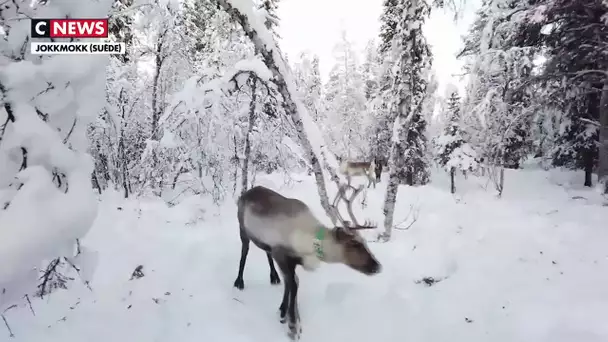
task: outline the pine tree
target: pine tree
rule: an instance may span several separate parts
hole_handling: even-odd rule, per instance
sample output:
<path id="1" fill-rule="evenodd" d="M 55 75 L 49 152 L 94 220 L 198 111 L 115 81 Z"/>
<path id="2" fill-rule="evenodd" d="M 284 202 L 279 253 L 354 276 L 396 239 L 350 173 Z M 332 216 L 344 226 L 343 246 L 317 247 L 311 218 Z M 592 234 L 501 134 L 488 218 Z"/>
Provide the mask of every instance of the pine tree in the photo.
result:
<path id="1" fill-rule="evenodd" d="M 553 161 L 555 166 L 567 166 L 585 171 L 584 186 L 592 186 L 592 176 L 594 168 L 598 165 L 598 147 L 600 110 L 608 111 L 608 108 L 600 108 L 602 90 L 608 83 L 608 42 L 608 29 L 603 19 L 608 13 L 608 6 L 596 0 L 560 0 L 547 2 L 543 14 L 543 22 L 552 23 L 551 30 L 543 38 L 548 57 L 543 73 L 546 78 L 558 80 L 569 87 L 555 88 L 558 93 L 555 97 L 563 99 L 561 103 L 564 114 L 562 121 L 563 132 L 557 138 Z M 608 176 L 607 160 L 601 168 L 604 176 Z M 603 149 L 608 149 L 608 143 L 603 142 Z M 603 140 L 608 139 L 606 131 Z M 603 96 L 608 97 L 608 90 Z"/>
<path id="2" fill-rule="evenodd" d="M 184 26 L 187 33 L 183 39 L 190 62 L 191 68 L 197 73 L 202 73 L 202 82 L 221 76 L 226 68 L 245 58 L 249 52 L 253 52 L 253 47 L 241 31 L 230 21 L 230 17 L 209 0 L 183 0 Z"/>
<path id="3" fill-rule="evenodd" d="M 493 166 L 518 168 L 532 148 L 532 138 L 530 134 L 535 108 L 532 104 L 533 95 L 529 83 L 533 67 L 533 59 L 538 49 L 534 46 L 521 45 L 523 32 L 521 23 L 527 14 L 525 0 L 486 0 L 477 14 L 476 20 L 465 40 L 465 47 L 459 56 L 468 58 L 466 68 L 469 74 L 465 103 L 466 115 L 465 121 L 472 141 Z"/>
<path id="4" fill-rule="evenodd" d="M 370 110 L 374 118 L 374 121 L 372 129 L 374 138 L 371 149 L 374 156 L 377 161 L 387 166 L 391 149 L 392 124 L 394 121 L 394 113 L 391 113 L 389 106 L 392 100 L 391 90 L 394 82 L 394 65 L 398 56 L 391 51 L 394 39 L 398 29 L 398 24 L 401 19 L 403 11 L 403 3 L 399 0 L 384 0 L 383 5 L 383 10 L 380 18 L 381 24 L 379 37 L 380 41 L 376 55 L 378 68 L 377 85 L 377 90 L 369 104 Z"/>
<path id="5" fill-rule="evenodd" d="M 423 105 L 427 95 L 427 89 L 428 83 L 426 74 L 430 68 L 432 59 L 430 49 L 422 32 L 422 24 L 430 11 L 428 5 L 422 1 L 406 2 L 407 13 L 400 25 L 396 35 L 392 52 L 396 57 L 395 74 L 390 92 L 392 96 L 392 103 L 389 103 L 389 107 L 401 127 L 397 141 L 393 149 L 393 160 L 404 157 L 403 165 L 396 165 L 396 176 L 401 184 L 414 185 L 423 185 L 429 181 L 429 173 L 426 158 L 426 140 L 425 131 L 427 123 L 422 113 Z"/>
<path id="6" fill-rule="evenodd" d="M 279 0 L 263 0 L 261 4 L 259 5 L 259 9 L 264 10 L 265 20 L 265 25 L 272 33 L 277 43 L 281 37 L 280 36 L 277 31 L 277 28 L 279 25 L 280 20 L 277 14 Z"/>
<path id="7" fill-rule="evenodd" d="M 450 172 L 451 184 L 451 192 L 455 194 L 455 175 L 457 170 L 468 171 L 477 167 L 477 163 L 476 154 L 465 140 L 461 124 L 461 100 L 456 90 L 451 90 L 447 103 L 445 116 L 446 116 L 445 126 L 441 135 L 434 140 L 435 150 L 435 158 L 438 164 Z"/>
<path id="8" fill-rule="evenodd" d="M 392 47 L 392 43 L 397 33 L 399 21 L 401 20 L 404 8 L 401 0 L 384 0 L 383 5 L 383 10 L 380 19 L 381 23 L 380 36 L 379 54 L 387 54 Z"/>
<path id="9" fill-rule="evenodd" d="M 387 105 L 396 127 L 392 141 L 389 183 L 387 189 L 384 206 L 385 220 L 385 231 L 380 237 L 384 239 L 390 238 L 395 204 L 399 184 L 418 185 L 427 183 L 429 179 L 428 165 L 426 159 L 426 140 L 425 136 L 426 122 L 422 114 L 422 108 L 427 91 L 427 80 L 425 76 L 431 64 L 432 59 L 430 50 L 421 28 L 430 13 L 430 6 L 423 0 L 416 0 L 410 1 L 400 0 L 396 2 L 389 1 L 385 2 L 385 13 L 403 12 L 390 46 L 391 60 L 395 62 L 392 83 L 389 88 L 384 87 L 385 98 L 391 101 Z M 396 5 L 394 9 L 388 8 Z M 389 23 L 382 23 L 388 26 Z"/>
<path id="10" fill-rule="evenodd" d="M 302 97 L 303 102 L 314 120 L 318 122 L 320 118 L 319 113 L 321 97 L 322 83 L 320 75 L 319 62 L 319 57 L 316 55 L 311 56 L 308 52 L 302 52 L 299 56 L 299 60 L 294 65 L 294 72 L 298 89 Z"/>
<path id="11" fill-rule="evenodd" d="M 507 2 L 521 14 L 517 25 L 512 26 L 509 35 L 512 46 L 522 47 L 533 46 L 538 50 L 542 50 L 546 61 L 541 70 L 540 81 L 533 85 L 536 94 L 542 92 L 540 105 L 545 113 L 556 113 L 559 115 L 545 115 L 542 121 L 547 126 L 554 126 L 555 136 L 538 138 L 543 145 L 543 150 L 548 150 L 547 145 L 553 145 L 553 149 L 549 151 L 554 166 L 564 166 L 585 171 L 584 185 L 592 187 L 592 176 L 594 168 L 598 165 L 598 175 L 608 177 L 608 106 L 601 103 L 608 104 L 608 66 L 606 54 L 608 34 L 605 20 L 608 9 L 607 2 L 592 0 L 575 1 L 571 0 L 550 1 L 546 0 L 511 0 Z M 601 160 L 598 164 L 598 150 L 603 151 Z M 602 117 L 607 124 L 603 130 Z"/>
<path id="12" fill-rule="evenodd" d="M 210 52 L 211 48 L 210 40 L 211 32 L 215 28 L 214 19 L 220 14 L 216 7 L 206 0 L 185 0 L 183 3 L 184 8 L 185 26 L 188 33 L 190 58 L 195 62 L 197 62 Z"/>
<path id="13" fill-rule="evenodd" d="M 339 155 L 351 157 L 362 157 L 369 152 L 365 150 L 365 127 L 366 103 L 364 91 L 364 81 L 360 69 L 358 58 L 353 48 L 353 43 L 346 37 L 346 32 L 342 32 L 340 40 L 334 48 L 335 63 L 330 72 L 328 81 L 325 87 L 325 110 L 327 114 L 326 118 L 330 139 L 336 143 L 334 152 Z"/>
<path id="14" fill-rule="evenodd" d="M 112 7 L 112 12 L 117 13 L 109 17 L 109 32 L 113 39 L 118 42 L 124 42 L 129 51 L 133 45 L 133 41 L 134 39 L 132 26 L 133 22 L 133 15 L 130 13 L 121 13 L 121 11 L 125 11 L 133 5 L 134 1 L 132 0 L 115 0 Z M 112 55 L 113 57 L 118 59 L 123 63 L 128 63 L 130 59 L 129 54 L 120 54 Z"/>
<path id="15" fill-rule="evenodd" d="M 362 76 L 364 80 L 365 84 L 365 97 L 367 101 L 371 100 L 376 93 L 378 89 L 378 73 L 379 69 L 378 62 L 377 49 L 374 41 L 372 38 L 366 45 L 364 52 L 365 59 L 362 65 Z"/>
<path id="16" fill-rule="evenodd" d="M 450 159 L 450 156 L 455 149 L 461 146 L 464 142 L 460 126 L 460 97 L 456 91 L 455 91 L 450 94 L 447 103 L 447 111 L 446 115 L 447 119 L 443 132 L 443 137 L 446 137 L 445 141 L 435 143 L 440 143 L 436 158 L 439 165 L 446 167 Z"/>

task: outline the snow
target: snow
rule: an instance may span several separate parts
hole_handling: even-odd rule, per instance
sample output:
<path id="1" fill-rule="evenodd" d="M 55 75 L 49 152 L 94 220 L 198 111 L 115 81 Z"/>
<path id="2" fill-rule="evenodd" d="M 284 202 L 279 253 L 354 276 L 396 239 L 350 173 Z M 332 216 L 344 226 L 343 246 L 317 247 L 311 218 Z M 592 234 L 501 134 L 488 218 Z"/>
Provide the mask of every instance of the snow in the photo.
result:
<path id="1" fill-rule="evenodd" d="M 180 145 L 177 141 L 176 137 L 172 132 L 165 130 L 162 137 L 160 141 L 160 146 L 170 149 L 179 147 Z"/>
<path id="2" fill-rule="evenodd" d="M 241 71 L 250 71 L 255 73 L 258 77 L 264 81 L 269 81 L 273 77 L 272 73 L 262 61 L 258 58 L 251 58 L 253 59 L 241 60 L 235 64 L 234 69 Z"/>
<path id="3" fill-rule="evenodd" d="M 547 6 L 545 5 L 539 5 L 532 14 L 529 19 L 531 23 L 541 23 L 545 21 L 546 20 L 546 16 L 545 14 L 547 10 Z"/>
<path id="4" fill-rule="evenodd" d="M 467 143 L 463 143 L 461 146 L 457 147 L 450 153 L 448 162 L 446 164 L 446 168 L 449 169 L 453 167 L 460 170 L 475 170 L 478 164 L 477 159 L 477 155 L 471 146 Z"/>
<path id="5" fill-rule="evenodd" d="M 454 94 L 458 94 L 458 88 L 455 84 L 450 82 L 445 86 L 444 93 L 444 98 L 448 99 Z"/>
<path id="6" fill-rule="evenodd" d="M 303 331 L 302 341 L 429 341 L 511 342 L 515 341 L 594 342 L 608 341 L 608 329 L 604 319 L 608 314 L 608 263 L 606 219 L 607 208 L 600 205 L 601 196 L 590 190 L 575 186 L 577 174 L 556 170 L 545 172 L 528 164 L 522 171 L 506 170 L 506 188 L 501 200 L 483 189 L 484 180 L 469 176 L 459 181 L 459 198 L 451 196 L 446 172 L 436 170 L 430 185 L 399 190 L 397 208 L 418 207 L 418 221 L 408 230 L 395 230 L 390 243 L 369 243 L 372 250 L 383 265 L 383 273 L 369 278 L 341 265 L 324 265 L 314 273 L 298 270 L 300 282 L 299 300 Z M 249 252 L 243 292 L 231 287 L 238 269 L 240 246 L 234 201 L 228 200 L 221 206 L 214 206 L 208 197 L 193 196 L 170 208 L 157 198 L 126 199 L 108 190 L 101 199 L 98 217 L 83 243 L 97 253 L 98 267 L 91 283 L 92 292 L 78 282 L 71 283 L 71 290 L 60 290 L 44 300 L 32 299 L 33 316 L 26 302 L 4 314 L 16 338 L 10 339 L 0 323 L 0 341 L 102 341 L 287 341 L 283 325 L 279 323 L 277 312 L 283 287 L 270 285 L 265 254 L 253 246 Z M 279 175 L 257 175 L 258 183 L 304 200 L 319 217 L 324 217 L 312 176 L 293 174 L 293 186 L 285 185 Z M 368 190 L 366 214 L 380 218 L 386 179 L 378 187 Z M 129 280 L 136 266 L 143 265 L 143 278 Z M 441 281 L 430 286 L 418 282 L 428 276 Z M 395 214 L 395 222 L 401 222 L 407 215 L 407 209 Z"/>
<path id="7" fill-rule="evenodd" d="M 87 233 L 97 215 L 97 202 L 91 187 L 92 158 L 87 153 L 89 143 L 86 136 L 87 126 L 105 106 L 105 70 L 109 56 L 52 56 L 42 59 L 21 51 L 28 44 L 29 20 L 6 20 L 3 25 L 8 35 L 0 46 L 2 53 L 2 86 L 4 103 L 0 112 L 2 127 L 0 150 L 0 258 L 0 313 L 21 300 L 25 294 L 34 292 L 38 284 L 40 267 L 46 267 L 49 261 L 58 257 L 72 257 L 77 240 Z M 63 17 L 69 14 L 85 17 L 105 17 L 112 1 L 97 1 L 85 10 L 78 10 L 71 0 L 60 0 L 41 6 L 28 7 L 20 1 L 3 4 L 3 17 Z M 87 267 L 95 264 L 94 253 L 83 253 L 71 259 L 75 264 Z M 84 275 L 89 276 L 93 270 L 82 269 Z"/>

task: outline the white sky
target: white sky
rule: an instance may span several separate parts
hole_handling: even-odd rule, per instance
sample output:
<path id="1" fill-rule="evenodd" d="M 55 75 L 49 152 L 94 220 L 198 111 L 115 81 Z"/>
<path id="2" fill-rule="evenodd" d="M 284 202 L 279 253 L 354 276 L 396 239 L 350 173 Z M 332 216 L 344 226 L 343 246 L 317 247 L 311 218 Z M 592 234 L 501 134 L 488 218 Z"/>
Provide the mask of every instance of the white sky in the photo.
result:
<path id="1" fill-rule="evenodd" d="M 339 38 L 341 29 L 345 29 L 350 40 L 355 43 L 355 48 L 362 50 L 370 39 L 378 37 L 380 25 L 379 18 L 381 13 L 383 0 L 280 0 L 279 5 L 279 16 L 281 20 L 279 33 L 282 37 L 280 44 L 282 51 L 286 53 L 291 62 L 295 61 L 301 51 L 308 50 L 318 55 L 320 59 L 320 68 L 324 82 L 333 64 L 332 48 Z M 434 66 L 439 82 L 439 94 L 443 96 L 443 90 L 446 84 L 451 82 L 456 84 L 463 90 L 458 78 L 452 75 L 461 73 L 461 64 L 456 60 L 455 56 L 462 43 L 461 36 L 465 34 L 473 19 L 474 12 L 480 4 L 481 0 L 467 0 L 467 6 L 458 22 L 454 24 L 452 12 L 434 9 L 431 18 L 427 22 L 424 29 L 428 41 L 431 45 L 434 56 Z"/>

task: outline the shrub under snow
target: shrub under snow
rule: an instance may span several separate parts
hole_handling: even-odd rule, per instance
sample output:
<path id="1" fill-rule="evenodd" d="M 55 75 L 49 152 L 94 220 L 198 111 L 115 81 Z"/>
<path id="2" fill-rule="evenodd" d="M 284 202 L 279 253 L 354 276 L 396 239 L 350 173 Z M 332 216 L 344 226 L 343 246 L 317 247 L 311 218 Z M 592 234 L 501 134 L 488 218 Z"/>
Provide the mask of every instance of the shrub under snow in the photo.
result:
<path id="1" fill-rule="evenodd" d="M 3 101 L 0 115 L 0 313 L 25 294 L 33 292 L 38 284 L 40 268 L 53 259 L 63 256 L 79 270 L 95 259 L 81 247 L 74 251 L 77 240 L 86 234 L 96 217 L 97 203 L 91 185 L 92 160 L 87 153 L 88 144 L 86 129 L 90 120 L 102 110 L 104 105 L 105 69 L 109 57 L 102 55 L 71 55 L 33 56 L 29 54 L 30 18 L 89 17 L 106 17 L 111 4 L 109 0 L 91 1 L 57 0 L 31 6 L 32 1 L 16 0 L 4 3 L 1 13 L 4 39 L 0 41 L 0 89 Z"/>

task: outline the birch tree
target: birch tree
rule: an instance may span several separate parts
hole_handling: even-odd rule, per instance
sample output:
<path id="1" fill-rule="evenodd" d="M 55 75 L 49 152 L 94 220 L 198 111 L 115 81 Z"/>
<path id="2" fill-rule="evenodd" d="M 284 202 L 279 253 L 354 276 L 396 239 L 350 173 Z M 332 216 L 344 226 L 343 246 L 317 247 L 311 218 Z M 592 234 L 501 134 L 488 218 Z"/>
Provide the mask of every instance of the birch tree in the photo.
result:
<path id="1" fill-rule="evenodd" d="M 352 43 L 343 30 L 339 41 L 334 47 L 334 53 L 335 63 L 330 72 L 328 82 L 325 87 L 325 106 L 328 134 L 328 138 L 335 143 L 335 153 L 349 159 L 366 156 L 369 151 L 366 145 L 365 129 L 366 117 L 366 102 L 364 90 L 365 86 L 363 76 L 360 71 L 360 63 Z"/>

